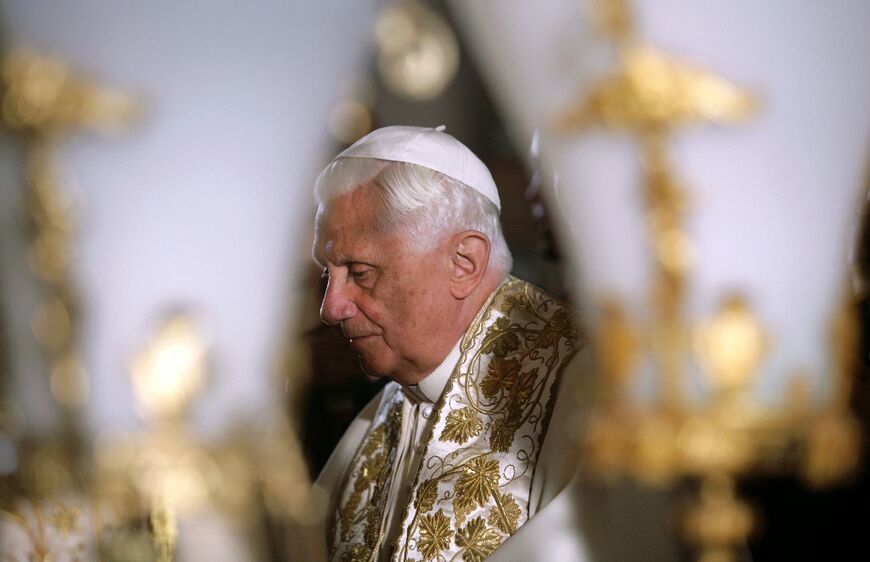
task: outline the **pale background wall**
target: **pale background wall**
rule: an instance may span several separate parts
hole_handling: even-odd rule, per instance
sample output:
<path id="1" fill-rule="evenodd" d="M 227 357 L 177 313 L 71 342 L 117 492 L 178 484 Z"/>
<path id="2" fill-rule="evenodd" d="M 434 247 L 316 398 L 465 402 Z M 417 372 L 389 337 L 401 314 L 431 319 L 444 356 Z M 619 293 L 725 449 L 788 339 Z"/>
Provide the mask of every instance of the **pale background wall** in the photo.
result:
<path id="1" fill-rule="evenodd" d="M 88 416 L 91 427 L 137 426 L 126 363 L 168 307 L 186 305 L 200 316 L 215 351 L 209 392 L 194 414 L 200 428 L 207 433 L 218 431 L 235 416 L 252 416 L 278 403 L 272 366 L 292 315 L 293 298 L 301 289 L 292 272 L 309 254 L 307 231 L 302 226 L 310 211 L 310 182 L 327 155 L 326 113 L 337 96 L 340 80 L 365 60 L 375 2 L 231 1 L 148 1 L 30 0 L 2 2 L 0 20 L 8 46 L 28 46 L 68 62 L 76 72 L 139 96 L 145 109 L 142 121 L 114 138 L 77 134 L 66 143 L 61 164 L 81 219 L 75 269 L 86 307 L 82 336 L 86 367 L 93 380 Z M 33 301 L 20 247 L 20 153 L 4 138 L 0 186 L 0 247 L 5 303 L 14 322 L 9 328 L 15 373 L 31 426 L 51 423 L 47 403 L 38 401 L 44 376 L 26 326 Z"/>

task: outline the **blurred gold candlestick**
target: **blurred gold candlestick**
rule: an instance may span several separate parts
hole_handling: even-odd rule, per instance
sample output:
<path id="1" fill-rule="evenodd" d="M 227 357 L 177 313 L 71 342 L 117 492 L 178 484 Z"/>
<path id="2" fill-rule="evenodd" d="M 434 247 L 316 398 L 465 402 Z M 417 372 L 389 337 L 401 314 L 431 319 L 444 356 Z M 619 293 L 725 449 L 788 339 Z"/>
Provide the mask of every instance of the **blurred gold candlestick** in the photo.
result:
<path id="1" fill-rule="evenodd" d="M 819 411 L 805 400 L 770 408 L 754 401 L 752 387 L 770 339 L 746 299 L 738 292 L 726 296 L 712 318 L 692 324 L 683 310 L 695 251 L 684 222 L 689 212 L 688 190 L 680 182 L 669 157 L 671 135 L 678 130 L 707 123 L 730 125 L 745 122 L 757 112 L 753 95 L 714 74 L 642 45 L 632 25 L 634 19 L 625 2 L 614 0 L 597 1 L 600 31 L 616 47 L 617 70 L 597 82 L 558 117 L 556 128 L 563 133 L 587 132 L 594 129 L 630 134 L 638 144 L 653 271 L 649 297 L 649 321 L 645 326 L 627 312 L 627 306 L 613 295 L 602 307 L 596 335 L 603 395 L 584 437 L 591 467 L 602 477 L 630 474 L 651 485 L 669 485 L 689 477 L 701 486 L 696 502 L 683 513 L 683 536 L 699 548 L 699 560 L 706 562 L 731 562 L 757 526 L 758 515 L 736 494 L 737 479 L 755 470 L 796 470 L 816 485 L 833 482 L 849 473 L 857 461 L 858 431 L 844 406 L 854 332 L 849 320 L 838 321 L 833 349 L 837 366 L 834 397 Z M 636 373 L 645 355 L 656 371 L 658 388 L 654 398 L 644 401 L 631 396 Z M 693 363 L 703 372 L 706 396 L 700 400 L 688 394 Z M 789 452 L 796 448 L 804 453 L 800 467 L 789 463 Z M 795 377 L 787 396 L 800 397 L 801 377 Z"/>

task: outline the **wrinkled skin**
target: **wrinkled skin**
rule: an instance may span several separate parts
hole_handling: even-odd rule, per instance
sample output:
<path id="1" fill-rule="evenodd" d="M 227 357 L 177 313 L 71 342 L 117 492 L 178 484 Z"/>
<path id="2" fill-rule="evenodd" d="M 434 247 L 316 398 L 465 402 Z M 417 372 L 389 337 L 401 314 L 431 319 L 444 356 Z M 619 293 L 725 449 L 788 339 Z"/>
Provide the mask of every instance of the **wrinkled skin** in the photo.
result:
<path id="1" fill-rule="evenodd" d="M 467 303 L 451 292 L 451 277 L 453 270 L 454 240 L 447 235 L 432 252 L 418 252 L 405 238 L 402 232 L 381 232 L 375 219 L 383 206 L 373 186 L 362 186 L 333 200 L 317 218 L 313 256 L 328 275 L 328 284 L 321 308 L 321 318 L 326 324 L 339 325 L 351 344 L 367 374 L 376 377 L 389 377 L 403 384 L 415 384 L 433 370 L 446 356 L 468 325 Z"/>

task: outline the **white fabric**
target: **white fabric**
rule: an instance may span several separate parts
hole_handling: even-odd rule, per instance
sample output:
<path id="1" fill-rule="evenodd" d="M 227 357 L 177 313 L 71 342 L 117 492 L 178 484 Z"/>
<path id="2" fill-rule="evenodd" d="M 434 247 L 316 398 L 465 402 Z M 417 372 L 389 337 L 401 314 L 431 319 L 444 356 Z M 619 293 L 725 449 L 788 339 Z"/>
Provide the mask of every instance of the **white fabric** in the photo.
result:
<path id="1" fill-rule="evenodd" d="M 575 476 L 578 459 L 576 439 L 578 401 L 576 389 L 580 378 L 586 371 L 590 357 L 588 349 L 581 350 L 563 372 L 558 396 L 533 480 L 529 508 L 531 519 L 513 536 L 491 555 L 502 560 L 547 561 L 559 559 L 578 561 L 587 560 L 586 545 L 577 522 L 579 518 L 574 493 L 567 486 Z M 407 495 L 414 476 L 412 468 L 420 453 L 416 451 L 410 452 L 420 441 L 429 422 L 423 415 L 430 402 L 418 402 L 414 410 L 416 399 L 409 399 L 406 391 L 402 420 L 412 420 L 409 424 L 403 423 L 398 467 L 391 489 L 402 491 L 389 499 L 387 521 L 398 519 L 408 500 Z M 383 392 L 377 395 L 355 419 L 339 443 L 314 485 L 317 493 L 329 496 L 329 514 L 334 509 L 336 494 L 345 470 L 363 439 L 380 402 Z M 458 357 L 458 346 L 433 374 L 423 379 L 414 394 L 425 393 L 432 402 L 436 402 Z M 391 526 L 378 560 L 387 560 L 389 546 L 393 541 L 399 525 L 395 521 Z M 312 530 L 325 544 L 326 530 L 321 528 Z M 569 554 L 567 558 L 552 558 L 558 552 Z M 307 553 L 305 560 L 318 560 Z M 536 515 L 546 515 L 539 524 Z M 416 411 L 415 417 L 407 416 L 409 411 Z M 438 390 L 438 396 L 428 394 Z M 318 551 L 326 547 L 318 544 Z"/>
<path id="2" fill-rule="evenodd" d="M 383 523 L 387 531 L 385 535 L 388 539 L 382 542 L 380 556 L 387 560 L 392 539 L 400 532 L 403 510 L 410 500 L 410 493 L 416 469 L 425 446 L 425 436 L 431 432 L 433 406 L 442 393 L 460 356 L 459 339 L 452 350 L 441 364 L 418 384 L 410 387 L 404 387 L 404 400 L 402 412 L 402 424 L 394 470 Z"/>
<path id="3" fill-rule="evenodd" d="M 429 128 L 405 126 L 390 126 L 373 131 L 339 154 L 336 158 L 370 158 L 414 164 L 437 171 L 459 181 L 480 193 L 495 204 L 497 208 L 501 208 L 497 187 L 488 168 L 472 151 L 452 136 L 443 132 L 443 126 L 436 128 Z"/>

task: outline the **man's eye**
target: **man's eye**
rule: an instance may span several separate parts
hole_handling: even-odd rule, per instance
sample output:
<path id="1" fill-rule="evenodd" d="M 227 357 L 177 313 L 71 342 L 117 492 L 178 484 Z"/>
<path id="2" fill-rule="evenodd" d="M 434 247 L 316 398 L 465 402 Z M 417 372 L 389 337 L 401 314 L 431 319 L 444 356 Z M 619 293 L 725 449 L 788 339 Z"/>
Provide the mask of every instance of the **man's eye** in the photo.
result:
<path id="1" fill-rule="evenodd" d="M 372 275 L 373 269 L 370 267 L 354 267 L 349 269 L 348 274 L 355 282 L 360 283 L 364 283 L 369 281 Z"/>

